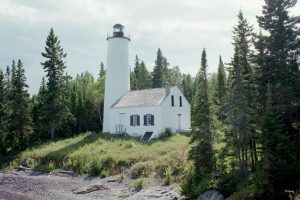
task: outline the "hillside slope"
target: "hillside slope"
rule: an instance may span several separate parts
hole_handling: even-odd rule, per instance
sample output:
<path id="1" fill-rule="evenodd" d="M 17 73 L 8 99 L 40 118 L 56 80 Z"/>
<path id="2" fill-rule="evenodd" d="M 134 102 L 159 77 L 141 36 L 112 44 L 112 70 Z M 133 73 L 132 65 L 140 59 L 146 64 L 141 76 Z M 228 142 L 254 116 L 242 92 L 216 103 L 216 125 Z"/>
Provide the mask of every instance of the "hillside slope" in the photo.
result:
<path id="1" fill-rule="evenodd" d="M 184 170 L 187 156 L 187 152 L 190 146 L 188 137 L 180 135 L 176 135 L 168 139 L 145 143 L 133 138 L 120 137 L 102 133 L 93 133 L 89 132 L 67 139 L 50 142 L 33 147 L 21 153 L 9 166 L 15 168 L 20 165 L 25 166 L 37 171 L 49 172 L 59 170 L 70 170 L 78 174 L 88 174 L 94 176 L 106 176 L 119 174 L 124 172 L 133 178 L 137 178 L 141 176 L 146 177 L 149 175 L 155 175 L 156 177 L 163 178 L 168 174 L 173 176 L 175 181 L 179 178 Z"/>

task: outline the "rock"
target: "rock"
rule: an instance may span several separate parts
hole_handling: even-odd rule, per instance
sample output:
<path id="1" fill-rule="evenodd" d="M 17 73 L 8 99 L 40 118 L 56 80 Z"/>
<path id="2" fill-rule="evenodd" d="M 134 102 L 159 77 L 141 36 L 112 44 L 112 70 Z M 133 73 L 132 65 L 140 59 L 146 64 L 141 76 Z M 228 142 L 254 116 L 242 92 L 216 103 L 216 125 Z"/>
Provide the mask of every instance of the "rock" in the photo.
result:
<path id="1" fill-rule="evenodd" d="M 105 190 L 109 189 L 105 186 L 101 184 L 93 184 L 95 185 L 90 185 L 81 189 L 79 189 L 72 192 L 75 194 L 85 194 L 93 192 L 99 190 Z"/>
<path id="2" fill-rule="evenodd" d="M 18 169 L 20 170 L 18 171 L 31 171 L 31 168 L 25 167 L 21 165 L 20 165 Z"/>
<path id="3" fill-rule="evenodd" d="M 201 199 L 204 200 L 224 200 L 224 199 L 223 195 L 218 192 L 219 191 L 213 190 L 209 190 L 205 192 L 201 195 Z"/>

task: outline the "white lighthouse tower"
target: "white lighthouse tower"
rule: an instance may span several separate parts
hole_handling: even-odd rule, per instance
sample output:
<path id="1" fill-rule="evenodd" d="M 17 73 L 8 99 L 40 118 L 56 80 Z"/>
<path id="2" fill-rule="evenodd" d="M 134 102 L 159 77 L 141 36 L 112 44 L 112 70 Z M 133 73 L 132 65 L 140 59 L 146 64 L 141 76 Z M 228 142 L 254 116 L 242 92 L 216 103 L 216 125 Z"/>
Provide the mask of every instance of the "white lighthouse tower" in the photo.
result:
<path id="1" fill-rule="evenodd" d="M 130 38 L 124 35 L 124 26 L 120 24 L 115 24 L 113 27 L 113 35 L 107 37 L 108 44 L 107 51 L 107 56 L 105 88 L 104 107 L 104 115 L 103 132 L 113 132 L 116 130 L 111 130 L 112 128 L 111 107 L 118 99 L 128 91 L 130 91 L 130 80 L 129 57 L 129 47 L 128 49 Z"/>

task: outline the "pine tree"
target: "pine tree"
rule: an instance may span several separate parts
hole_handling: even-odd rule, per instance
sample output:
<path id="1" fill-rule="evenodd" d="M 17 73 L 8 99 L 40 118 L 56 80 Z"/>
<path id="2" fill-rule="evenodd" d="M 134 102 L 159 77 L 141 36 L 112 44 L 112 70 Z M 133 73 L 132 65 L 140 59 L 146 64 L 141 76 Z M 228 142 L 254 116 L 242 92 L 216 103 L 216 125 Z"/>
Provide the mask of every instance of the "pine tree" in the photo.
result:
<path id="1" fill-rule="evenodd" d="M 32 132 L 31 121 L 29 107 L 29 94 L 27 90 L 28 86 L 27 87 L 25 73 L 21 60 L 18 61 L 16 68 L 12 65 L 12 79 L 11 77 L 12 83 L 11 94 L 13 98 L 11 106 L 12 111 L 10 117 L 10 129 L 14 136 L 16 149 L 21 150 L 25 149 L 29 143 L 29 138 Z"/>
<path id="2" fill-rule="evenodd" d="M 55 138 L 55 131 L 60 128 L 63 120 L 64 116 L 66 116 L 65 112 L 69 112 L 63 104 L 63 95 L 64 75 L 64 71 L 66 67 L 63 59 L 66 58 L 66 54 L 63 52 L 63 48 L 60 46 L 60 42 L 57 37 L 54 33 L 53 29 L 51 28 L 50 32 L 47 38 L 45 50 L 45 53 L 42 53 L 42 55 L 46 60 L 45 62 L 41 63 L 46 73 L 46 77 L 48 78 L 47 87 L 46 103 L 47 107 L 47 111 L 46 116 L 50 130 L 51 139 Z"/>
<path id="3" fill-rule="evenodd" d="M 157 57 L 155 62 L 155 66 L 152 73 L 152 86 L 153 88 L 157 88 L 164 87 L 164 79 L 165 67 L 167 63 L 165 58 L 163 57 L 162 52 L 159 47 L 157 53 Z"/>
<path id="4" fill-rule="evenodd" d="M 224 108 L 225 104 L 226 90 L 226 77 L 224 65 L 222 59 L 220 55 L 219 60 L 218 70 L 217 77 L 217 88 L 216 92 L 217 102 L 219 109 L 218 113 L 217 113 L 219 120 L 223 121 L 225 118 Z"/>
<path id="5" fill-rule="evenodd" d="M 274 170 L 266 168 L 266 173 L 273 178 L 273 191 L 274 199 L 280 199 L 284 198 L 283 191 L 286 189 L 296 189 L 300 183 L 299 179 L 292 178 L 297 174 L 300 174 L 300 169 L 299 165 L 300 161 L 299 133 L 300 115 L 300 93 L 299 89 L 300 85 L 299 60 L 299 47 L 300 43 L 299 16 L 290 16 L 288 10 L 296 5 L 296 0 L 276 0 L 278 1 L 265 0 L 265 4 L 263 7 L 262 16 L 257 17 L 259 25 L 267 34 L 263 38 L 262 42 L 257 44 L 256 49 L 260 50 L 264 47 L 263 58 L 262 62 L 258 63 L 259 71 L 263 72 L 259 78 L 259 92 L 267 94 L 267 89 L 262 84 L 267 82 L 272 92 L 271 96 L 272 102 L 272 114 L 275 119 L 280 122 L 280 126 L 274 127 L 275 122 L 261 127 L 262 131 L 268 127 L 276 129 L 272 135 L 270 130 L 265 130 L 265 143 L 269 144 L 278 138 L 281 141 L 268 148 L 276 148 L 271 155 L 276 159 L 270 160 L 270 165 Z M 268 97 L 265 94 L 261 104 L 266 105 Z M 281 150 L 277 144 L 281 147 L 287 147 L 294 151 L 287 151 Z M 261 58 L 261 52 L 258 52 L 259 58 Z M 267 115 L 268 119 L 272 118 Z M 265 46 L 258 46 L 262 44 Z"/>
<path id="6" fill-rule="evenodd" d="M 262 129 L 261 140 L 263 152 L 263 169 L 265 170 L 267 194 L 265 194 L 273 199 L 284 199 L 286 196 L 284 189 L 288 188 L 293 189 L 297 189 L 297 185 L 293 185 L 293 177 L 292 172 L 296 173 L 296 166 L 291 165 L 287 165 L 286 160 L 289 159 L 294 159 L 293 156 L 294 152 L 297 151 L 296 147 L 293 142 L 289 140 L 288 136 L 286 134 L 282 134 L 282 129 L 283 123 L 279 117 L 277 108 L 273 105 L 272 98 L 272 92 L 269 84 L 267 90 L 267 96 L 266 109 L 262 119 Z"/>
<path id="7" fill-rule="evenodd" d="M 139 89 L 147 89 L 152 87 L 151 77 L 149 71 L 148 71 L 144 62 L 145 61 L 141 61 L 140 66 L 139 84 Z"/>
<path id="8" fill-rule="evenodd" d="M 100 67 L 99 77 L 98 80 L 99 80 L 103 77 L 104 77 L 106 73 L 105 68 L 103 62 L 101 62 Z"/>
<path id="9" fill-rule="evenodd" d="M 206 53 L 205 48 L 202 53 L 201 63 L 201 67 L 199 73 L 199 86 L 198 84 L 195 96 L 193 98 L 193 102 L 192 106 L 193 111 L 193 115 L 192 134 L 191 143 L 195 144 L 191 149 L 189 153 L 189 157 L 194 163 L 196 175 L 196 180 L 201 180 L 201 175 L 203 175 L 203 171 L 206 174 L 210 174 L 213 169 L 213 156 L 212 141 L 210 119 L 210 110 L 208 94 L 207 71 L 207 66 Z"/>
<path id="10" fill-rule="evenodd" d="M 190 103 L 192 102 L 193 92 L 193 80 L 190 74 L 183 74 L 182 80 L 182 84 L 183 90 L 184 95 L 186 98 Z"/>
<path id="11" fill-rule="evenodd" d="M 132 73 L 131 74 L 131 90 L 138 90 L 139 88 L 139 82 L 140 66 L 140 60 L 136 54 L 135 62 L 135 66 Z"/>
<path id="12" fill-rule="evenodd" d="M 232 88 L 228 92 L 226 111 L 226 121 L 229 123 L 230 127 L 229 133 L 227 133 L 226 140 L 231 142 L 227 142 L 227 145 L 231 145 L 233 149 L 237 159 L 241 173 L 244 176 L 248 175 L 248 151 L 249 137 L 251 129 L 250 120 L 250 110 L 247 97 L 245 91 L 243 83 L 243 79 L 241 63 L 241 59 L 239 56 L 239 52 L 238 47 L 236 44 L 235 52 L 232 63 L 234 76 L 232 84 Z"/>
<path id="13" fill-rule="evenodd" d="M 182 75 L 178 66 L 175 66 L 175 67 L 168 69 L 167 68 L 168 73 L 168 77 L 166 77 L 166 83 L 167 81 L 170 85 L 175 86 L 181 87 L 182 81 Z"/>
<path id="14" fill-rule="evenodd" d="M 6 153 L 7 143 L 6 145 L 5 130 L 5 100 L 4 95 L 5 97 L 4 75 L 2 71 L 0 69 L 0 157 L 4 156 Z"/>

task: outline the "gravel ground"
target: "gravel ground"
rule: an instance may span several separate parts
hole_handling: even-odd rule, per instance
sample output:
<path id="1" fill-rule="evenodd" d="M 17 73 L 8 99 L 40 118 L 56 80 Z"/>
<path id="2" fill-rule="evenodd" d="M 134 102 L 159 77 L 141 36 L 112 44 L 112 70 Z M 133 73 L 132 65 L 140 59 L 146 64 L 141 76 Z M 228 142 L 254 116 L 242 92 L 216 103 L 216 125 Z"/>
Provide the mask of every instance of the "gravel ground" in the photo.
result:
<path id="1" fill-rule="evenodd" d="M 154 199 L 168 200 L 182 199 L 174 186 L 162 186 L 154 179 L 146 179 L 148 184 L 145 188 L 138 192 L 134 192 L 130 190 L 129 186 L 134 180 L 125 178 L 122 182 L 120 176 L 114 176 L 102 179 L 95 177 L 82 177 L 74 176 L 70 173 L 45 174 L 29 171 L 13 171 L 15 172 L 4 173 L 0 173 L 0 200 L 53 200 L 57 199 L 72 200 L 92 200 L 96 199 L 115 200 L 127 199 L 130 200 L 141 200 L 145 199 L 149 200 Z"/>

